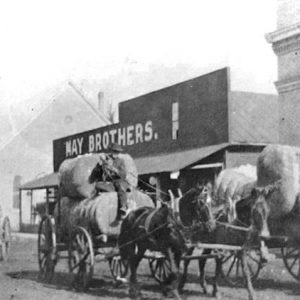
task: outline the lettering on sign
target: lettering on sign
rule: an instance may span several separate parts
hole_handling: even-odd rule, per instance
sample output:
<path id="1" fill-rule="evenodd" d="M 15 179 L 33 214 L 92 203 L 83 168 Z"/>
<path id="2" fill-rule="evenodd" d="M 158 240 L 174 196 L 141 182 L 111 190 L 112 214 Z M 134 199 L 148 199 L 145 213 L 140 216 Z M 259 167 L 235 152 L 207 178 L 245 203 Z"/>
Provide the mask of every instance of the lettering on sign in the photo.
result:
<path id="1" fill-rule="evenodd" d="M 65 142 L 65 156 L 68 157 L 84 154 L 84 149 L 83 145 L 87 144 L 86 150 L 90 153 L 95 152 L 99 152 L 107 149 L 111 143 L 117 143 L 123 146 L 132 146 L 138 144 L 152 141 L 154 139 L 158 139 L 158 133 L 153 131 L 153 125 L 152 121 L 148 121 L 143 124 L 142 123 L 138 123 L 124 127 L 117 128 L 104 130 L 100 132 L 91 133 L 86 137 L 82 137 L 71 139 Z"/>
<path id="2" fill-rule="evenodd" d="M 66 142 L 65 145 L 66 153 L 66 157 L 76 155 L 82 154 L 82 146 L 84 138 L 82 136 L 81 138 L 77 138 Z"/>

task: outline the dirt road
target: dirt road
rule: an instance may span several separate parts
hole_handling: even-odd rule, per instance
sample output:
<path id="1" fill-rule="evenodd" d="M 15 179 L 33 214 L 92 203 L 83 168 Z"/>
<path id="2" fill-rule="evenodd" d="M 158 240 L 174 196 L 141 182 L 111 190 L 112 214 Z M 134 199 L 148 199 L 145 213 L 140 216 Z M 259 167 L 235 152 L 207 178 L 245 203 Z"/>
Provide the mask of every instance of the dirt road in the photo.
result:
<path id="1" fill-rule="evenodd" d="M 27 238 L 14 238 L 12 245 L 10 259 L 6 262 L 0 262 L 0 300 L 25 300 L 29 299 L 42 300 L 51 299 L 59 300 L 72 299 L 81 300 L 104 299 L 108 300 L 115 299 L 128 299 L 128 290 L 127 286 L 115 287 L 107 265 L 103 262 L 96 265 L 95 274 L 90 290 L 85 293 L 78 293 L 70 288 L 70 276 L 68 276 L 67 260 L 62 260 L 58 263 L 52 284 L 43 284 L 38 279 L 38 271 L 36 245 L 36 240 Z M 300 283 L 293 280 L 284 267 L 283 263 L 280 259 L 276 259 L 264 268 L 255 286 L 257 298 L 274 300 L 277 299 L 300 299 Z M 139 270 L 139 278 L 145 299 L 162 299 L 159 286 L 150 275 L 148 264 L 144 261 Z M 196 262 L 191 265 L 188 282 L 182 295 L 183 299 L 214 299 L 210 296 L 204 296 L 198 283 L 198 274 Z M 220 288 L 221 294 L 221 299 L 247 299 L 247 291 L 243 288 L 233 288 L 223 284 Z M 212 272 L 207 275 L 211 276 Z"/>

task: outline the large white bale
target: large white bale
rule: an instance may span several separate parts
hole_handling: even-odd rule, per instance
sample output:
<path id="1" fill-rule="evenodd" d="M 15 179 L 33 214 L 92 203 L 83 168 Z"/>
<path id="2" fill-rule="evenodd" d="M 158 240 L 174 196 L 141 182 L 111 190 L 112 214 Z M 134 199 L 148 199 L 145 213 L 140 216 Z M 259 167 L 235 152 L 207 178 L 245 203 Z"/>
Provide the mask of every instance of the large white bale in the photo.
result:
<path id="1" fill-rule="evenodd" d="M 132 157 L 128 154 L 126 154 L 120 153 L 119 156 L 124 162 L 126 171 L 126 180 L 132 188 L 133 187 L 137 187 L 138 183 L 138 173 L 135 162 L 134 161 Z"/>
<path id="2" fill-rule="evenodd" d="M 66 159 L 61 165 L 59 169 L 59 174 L 61 194 L 62 196 L 66 196 L 74 200 L 81 200 L 93 197 L 96 193 L 95 186 L 96 182 L 90 183 L 89 178 L 94 168 L 95 168 L 98 162 L 100 165 L 105 158 L 105 153 L 100 153 L 98 154 L 89 154 L 70 159 Z M 119 154 L 119 156 L 124 162 L 126 173 L 126 179 L 131 187 L 137 187 L 138 179 L 138 174 L 136 166 L 134 161 L 129 154 Z"/>
<path id="3" fill-rule="evenodd" d="M 299 167 L 300 149 L 295 147 L 280 145 L 267 145 L 259 155 L 257 163 L 257 176 L 258 178 L 257 183 L 259 187 L 263 187 L 275 184 L 276 188 L 267 197 L 267 201 L 270 207 L 270 217 L 275 218 L 287 215 L 293 208 L 295 204 L 296 198 L 299 192 Z"/>
<path id="4" fill-rule="evenodd" d="M 99 154 L 90 154 L 64 160 L 59 169 L 59 176 L 60 184 L 61 196 L 66 196 L 75 200 L 80 200 L 92 197 L 95 193 L 95 182 L 90 184 L 89 179 L 92 171 L 100 160 L 99 159 Z"/>
<path id="5" fill-rule="evenodd" d="M 75 226 L 82 226 L 91 231 L 93 235 L 106 234 L 109 236 L 114 236 L 119 234 L 120 226 L 113 227 L 109 225 L 116 219 L 118 204 L 117 194 L 114 192 L 106 192 L 108 193 L 103 193 L 98 196 L 91 199 L 85 199 L 79 202 L 75 202 L 66 196 L 61 199 L 60 218 L 57 222 L 61 222 L 59 228 L 63 237 L 67 237 L 69 229 L 75 228 Z M 147 195 L 135 189 L 134 191 L 128 194 L 128 208 L 131 210 L 144 206 L 154 206 L 152 199 Z M 54 214 L 57 219 L 59 215 L 58 210 L 56 206 Z"/>
<path id="6" fill-rule="evenodd" d="M 256 173 L 252 170 L 256 170 L 254 166 L 248 165 L 243 167 L 235 168 L 231 168 L 222 170 L 218 176 L 215 183 L 214 196 L 214 200 L 217 205 L 226 204 L 230 201 L 237 202 L 242 199 L 248 197 L 256 184 Z"/>

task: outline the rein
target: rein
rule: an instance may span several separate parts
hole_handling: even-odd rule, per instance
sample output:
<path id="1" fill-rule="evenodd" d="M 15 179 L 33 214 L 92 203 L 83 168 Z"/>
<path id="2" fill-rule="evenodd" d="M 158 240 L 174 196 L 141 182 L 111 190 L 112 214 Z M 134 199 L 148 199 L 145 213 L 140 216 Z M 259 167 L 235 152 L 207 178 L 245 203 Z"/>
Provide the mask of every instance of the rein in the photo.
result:
<path id="1" fill-rule="evenodd" d="M 169 222 L 166 222 L 160 225 L 154 229 L 150 231 L 149 232 L 150 221 L 157 211 L 157 210 L 152 211 L 148 217 L 147 215 L 146 222 L 149 224 L 146 228 L 147 223 L 143 228 L 144 228 L 146 232 L 142 235 L 136 238 L 118 246 L 119 249 L 128 245 L 130 245 L 142 239 L 147 237 L 166 226 L 169 225 Z M 190 226 L 184 226 L 181 222 L 177 220 L 173 213 L 170 214 L 175 224 L 177 229 L 179 229 L 179 231 L 183 230 L 185 232 L 193 233 L 198 231 L 201 230 L 203 225 L 207 228 L 209 228 L 209 225 L 210 221 L 202 222 L 201 221 L 198 223 L 194 225 Z M 137 225 L 137 221 L 141 219 L 145 214 L 146 212 L 142 213 L 135 222 Z M 136 226 L 134 224 L 133 228 Z M 148 223 L 147 221 L 148 218 Z"/>

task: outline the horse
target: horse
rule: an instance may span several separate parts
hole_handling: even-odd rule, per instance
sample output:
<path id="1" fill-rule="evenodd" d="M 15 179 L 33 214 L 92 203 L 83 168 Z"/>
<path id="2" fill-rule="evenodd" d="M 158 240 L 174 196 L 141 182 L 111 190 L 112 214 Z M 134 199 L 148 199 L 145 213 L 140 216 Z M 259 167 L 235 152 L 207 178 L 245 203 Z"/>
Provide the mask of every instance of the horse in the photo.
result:
<path id="1" fill-rule="evenodd" d="M 159 251 L 163 253 L 169 261 L 171 266 L 171 272 L 162 284 L 164 294 L 171 292 L 176 299 L 181 299 L 178 291 L 178 287 L 180 279 L 179 272 L 179 266 L 181 258 L 187 249 L 186 242 L 186 238 L 183 233 L 192 228 L 186 227 L 175 218 L 174 213 L 167 205 L 163 204 L 160 208 L 156 208 L 144 207 L 130 212 L 121 225 L 121 229 L 118 242 L 120 254 L 122 259 L 129 262 L 130 272 L 130 286 L 129 290 L 130 296 L 141 300 L 141 293 L 137 286 L 137 268 L 147 249 L 151 251 Z M 206 231 L 208 227 L 213 227 L 212 220 L 212 214 L 209 207 L 202 198 L 202 190 L 198 190 L 194 209 L 197 213 L 198 223 L 193 224 L 198 232 Z"/>
<path id="2" fill-rule="evenodd" d="M 251 198 L 237 203 L 237 218 L 229 223 L 228 211 L 226 209 L 218 211 L 216 215 L 216 226 L 212 231 L 205 235 L 198 235 L 193 238 L 203 243 L 224 244 L 249 247 L 256 243 L 260 243 L 259 236 L 262 235 L 269 236 L 267 221 L 269 211 L 265 202 L 260 199 L 255 199 L 254 194 Z M 242 266 L 246 279 L 249 299 L 254 299 L 254 292 L 251 280 L 250 271 L 247 262 L 247 256 L 245 251 L 242 251 Z M 219 297 L 218 286 L 218 282 L 220 278 L 222 267 L 222 257 L 216 256 L 216 264 L 215 275 L 213 283 L 213 296 Z M 199 261 L 200 279 L 200 283 L 204 293 L 207 294 L 207 286 L 205 278 L 205 270 L 206 258 L 200 258 Z M 189 198 L 182 197 L 180 201 L 180 206 L 182 207 L 189 206 L 191 210 L 192 200 Z M 186 277 L 188 265 L 190 261 L 186 259 L 184 266 L 184 270 L 182 280 L 180 285 L 180 289 L 183 287 Z M 180 211 L 180 217 L 182 222 L 196 222 L 190 218 L 185 220 L 187 216 Z M 210 249 L 204 249 L 203 255 L 210 254 L 212 250 Z M 189 254 L 191 255 L 194 249 L 189 249 Z"/>

